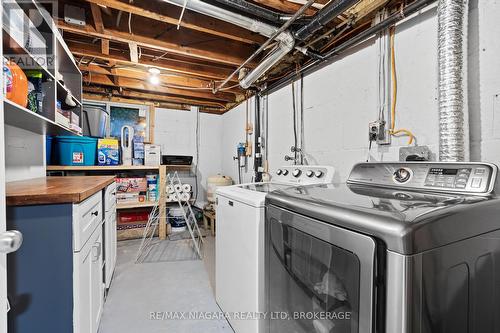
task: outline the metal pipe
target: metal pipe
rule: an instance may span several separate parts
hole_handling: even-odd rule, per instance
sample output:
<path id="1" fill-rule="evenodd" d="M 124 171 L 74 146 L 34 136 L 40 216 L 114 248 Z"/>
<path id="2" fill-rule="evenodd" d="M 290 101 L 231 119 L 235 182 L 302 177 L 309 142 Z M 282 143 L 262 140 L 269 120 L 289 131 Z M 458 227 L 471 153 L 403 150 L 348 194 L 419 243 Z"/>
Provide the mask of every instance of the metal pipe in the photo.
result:
<path id="1" fill-rule="evenodd" d="M 391 26 L 399 21 L 432 3 L 436 2 L 436 0 L 417 0 L 403 9 L 403 10 L 392 15 L 383 21 L 364 31 L 343 43 L 322 56 L 324 58 L 322 59 L 314 61 L 300 69 L 298 73 L 295 71 L 291 73 L 269 86 L 264 92 L 269 94 L 283 87 L 290 82 L 299 74 L 308 75 L 327 63 L 332 61 L 343 52 Z"/>
<path id="2" fill-rule="evenodd" d="M 208 16 L 228 22 L 246 29 L 260 34 L 266 37 L 269 37 L 273 35 L 277 29 L 276 27 L 249 17 L 206 3 L 200 0 L 162 0 L 168 3 L 181 7 L 186 6 L 186 9 Z"/>
<path id="3" fill-rule="evenodd" d="M 279 13 L 273 11 L 254 4 L 244 0 L 212 0 L 212 1 L 226 6 L 247 14 L 252 15 L 261 19 L 277 24 L 282 24 L 282 21 L 286 20 L 288 17 Z"/>
<path id="4" fill-rule="evenodd" d="M 162 0 L 168 3 L 189 9 L 198 13 L 219 19 L 258 33 L 269 38 L 258 50 L 254 53 L 213 91 L 216 92 L 223 88 L 229 81 L 233 77 L 247 64 L 275 40 L 278 41 L 278 46 L 253 70 L 239 83 L 245 90 L 249 87 L 261 76 L 292 50 L 295 44 L 295 40 L 290 32 L 286 31 L 290 25 L 308 9 L 316 0 L 310 0 L 279 29 L 273 26 L 245 16 L 218 7 L 204 2 L 200 0 Z"/>
<path id="5" fill-rule="evenodd" d="M 439 157 L 440 161 L 452 162 L 463 161 L 467 158 L 466 150 L 468 131 L 466 94 L 467 94 L 466 81 L 466 40 L 468 9 L 468 0 L 439 0 L 438 7 L 438 56 L 439 78 Z"/>
<path id="6" fill-rule="evenodd" d="M 288 27 L 308 9 L 316 0 L 308 0 L 308 2 L 303 6 L 280 28 L 256 51 L 228 77 L 224 81 L 215 91 L 216 92 L 226 85 L 233 76 L 235 75 L 247 64 L 270 45 L 276 39 L 279 43 L 257 67 L 240 81 L 240 86 L 245 89 L 248 89 L 253 83 L 273 66 L 294 48 L 295 44 L 295 41 L 291 33 L 287 31 Z"/>
<path id="7" fill-rule="evenodd" d="M 321 29 L 333 19 L 351 7 L 360 0 L 333 0 L 329 3 L 315 15 L 311 22 L 300 29 L 295 33 L 295 38 L 303 41 L 310 37 L 316 32 Z"/>

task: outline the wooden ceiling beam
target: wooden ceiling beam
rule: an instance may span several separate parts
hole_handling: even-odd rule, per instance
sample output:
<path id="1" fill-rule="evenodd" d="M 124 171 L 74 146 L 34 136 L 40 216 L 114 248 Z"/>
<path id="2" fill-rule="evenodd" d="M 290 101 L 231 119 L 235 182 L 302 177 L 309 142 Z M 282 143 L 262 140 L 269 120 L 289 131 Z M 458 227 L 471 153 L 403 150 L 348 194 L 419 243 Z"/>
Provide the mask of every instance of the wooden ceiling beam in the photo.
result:
<path id="1" fill-rule="evenodd" d="M 173 96 L 169 96 L 158 94 L 143 92 L 136 91 L 125 89 L 119 90 L 113 87 L 109 88 L 92 86 L 84 86 L 84 94 L 97 94 L 107 96 L 115 96 L 159 102 L 174 103 L 184 104 L 186 105 L 203 106 L 215 108 L 225 108 L 226 104 L 221 102 L 211 101 L 198 100 L 193 98 L 186 98 Z"/>
<path id="2" fill-rule="evenodd" d="M 94 64 L 86 64 L 78 66 L 82 72 L 89 72 L 95 74 L 100 74 L 110 76 L 116 76 L 144 80 L 148 78 L 149 73 L 140 69 L 136 69 L 124 68 L 117 65 L 105 67 Z M 166 75 L 159 75 L 160 82 L 165 85 L 172 85 L 193 88 L 202 88 L 211 89 L 213 85 L 212 81 L 195 78 L 186 77 L 173 74 L 168 74 Z M 226 91 L 226 92 L 238 95 L 245 95 L 242 89 L 231 89 Z"/>
<path id="3" fill-rule="evenodd" d="M 157 108 L 161 108 L 174 110 L 185 111 L 190 111 L 192 106 L 184 103 L 169 102 L 171 101 L 166 102 L 146 99 L 141 99 L 136 97 L 132 98 L 124 96 L 118 95 L 105 95 L 97 93 L 84 93 L 82 98 L 93 101 L 106 102 L 113 102 L 118 103 L 148 105 L 153 106 Z M 220 107 L 215 107 L 199 105 L 201 113 L 205 113 L 219 115 L 224 114 L 228 109 Z"/>
<path id="4" fill-rule="evenodd" d="M 266 39 L 257 34 L 223 21 L 191 12 L 186 11 L 181 22 L 181 27 L 233 40 L 239 42 L 250 44 L 262 44 Z M 174 25 L 178 24 L 181 9 L 172 5 L 162 4 L 160 7 L 159 4 L 155 4 L 155 11 L 149 10 L 145 8 L 115 0 L 85 0 L 95 6 L 100 5 L 136 15 Z"/>
<path id="5" fill-rule="evenodd" d="M 90 6 L 91 7 L 91 11 L 94 23 L 95 30 L 100 33 L 102 33 L 104 32 L 104 28 L 103 21 L 100 8 L 97 4 L 92 3 Z"/>
<path id="6" fill-rule="evenodd" d="M 94 23 L 94 27 L 96 31 L 100 33 L 104 33 L 104 28 L 103 21 L 101 13 L 101 7 L 96 4 L 92 3 L 91 5 L 90 3 L 91 9 L 91 11 Z M 104 54 L 109 54 L 109 40 L 105 39 L 101 39 L 101 52 Z"/>
<path id="7" fill-rule="evenodd" d="M 138 64 L 132 63 L 127 56 L 110 52 L 109 55 L 99 52 L 91 45 L 75 44 L 69 41 L 66 41 L 71 51 L 76 57 L 84 57 L 90 60 L 94 58 L 100 60 L 109 62 L 110 61 L 120 64 L 127 65 L 131 67 L 138 67 L 145 68 L 156 67 L 165 71 L 187 76 L 198 77 L 214 80 L 223 80 L 230 74 L 230 70 L 223 69 L 210 66 L 201 65 L 168 59 L 160 59 L 156 61 L 148 60 L 141 58 Z M 231 82 L 234 84 L 238 83 L 234 77 Z"/>
<path id="8" fill-rule="evenodd" d="M 120 87 L 138 90 L 179 96 L 190 97 L 223 102 L 234 102 L 236 97 L 232 94 L 222 93 L 212 94 L 214 93 L 201 90 L 192 90 L 182 89 L 158 85 L 154 85 L 142 80 L 134 79 L 123 77 L 119 77 L 118 82 Z M 100 74 L 92 74 L 84 73 L 83 80 L 83 85 L 102 85 L 116 87 L 116 85 L 113 79 L 106 75 Z"/>
<path id="9" fill-rule="evenodd" d="M 186 46 L 181 46 L 187 42 L 172 38 L 172 41 L 162 41 L 149 37 L 119 31 L 112 29 L 105 29 L 103 33 L 97 32 L 92 26 L 88 25 L 81 27 L 71 25 L 59 19 L 56 26 L 64 31 L 68 31 L 75 34 L 102 39 L 108 39 L 112 41 L 128 44 L 135 43 L 139 46 L 150 49 L 163 51 L 186 56 L 198 59 L 229 65 L 238 66 L 245 61 L 252 51 L 248 48 L 244 48 L 234 45 L 230 45 L 230 42 L 220 43 L 213 41 L 196 47 Z M 252 67 L 256 65 L 255 62 L 247 67 Z"/>

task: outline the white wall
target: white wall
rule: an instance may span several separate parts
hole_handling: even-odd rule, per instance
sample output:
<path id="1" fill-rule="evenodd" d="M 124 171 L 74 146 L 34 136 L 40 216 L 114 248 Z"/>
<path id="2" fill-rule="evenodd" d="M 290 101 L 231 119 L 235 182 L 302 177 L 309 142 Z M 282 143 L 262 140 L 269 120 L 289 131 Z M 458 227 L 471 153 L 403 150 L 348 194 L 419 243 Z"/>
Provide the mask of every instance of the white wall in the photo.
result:
<path id="1" fill-rule="evenodd" d="M 372 39 L 361 45 L 332 64 L 304 78 L 305 130 L 305 150 L 310 164 L 327 164 L 337 168 L 336 181 L 345 181 L 354 163 L 365 161 L 368 154 L 368 123 L 377 118 L 378 49 Z M 438 156 L 437 47 L 437 21 L 435 7 L 430 7 L 420 15 L 409 18 L 397 26 L 395 42 L 398 79 L 397 128 L 408 128 L 417 136 L 419 145 L 428 145 L 434 154 Z M 500 1 L 480 1 L 476 0 L 471 3 L 470 20 L 470 81 L 470 111 L 472 138 L 472 159 L 500 163 L 500 97 L 495 97 L 500 91 L 500 61 L 498 63 L 500 26 L 496 23 L 500 14 Z M 290 148 L 293 144 L 292 98 L 290 85 L 269 96 L 268 112 L 269 122 L 269 163 L 271 172 L 286 163 L 283 155 L 290 154 Z M 224 138 L 223 149 L 223 172 L 234 177 L 236 169 L 231 159 L 236 146 L 243 134 L 244 108 L 240 106 L 223 115 Z M 372 148 L 371 160 L 398 160 L 400 146 L 406 146 L 408 138 L 393 138 L 392 145 Z"/>
<path id="2" fill-rule="evenodd" d="M 198 205 L 202 206 L 206 199 L 206 181 L 209 176 L 216 175 L 221 172 L 222 168 L 221 144 L 222 136 L 222 118 L 216 115 L 200 113 L 200 135 L 199 164 L 196 160 L 196 111 L 182 111 L 157 108 L 155 114 L 155 143 L 162 145 L 162 154 L 171 155 L 189 155 L 193 156 L 193 163 L 198 164 L 198 185 L 199 189 L 198 200 Z M 194 184 L 194 177 L 182 177 L 188 182 Z"/>
<path id="3" fill-rule="evenodd" d="M 45 168 L 45 137 L 16 127 L 9 126 L 5 126 L 5 140 L 6 172 L 6 182 L 44 177 L 46 173 Z"/>
<path id="4" fill-rule="evenodd" d="M 246 102 L 236 107 L 222 116 L 222 144 L 221 146 L 223 159 L 222 162 L 222 170 L 224 175 L 232 177 L 234 182 L 238 183 L 238 172 L 237 161 L 232 158 L 237 155 L 237 144 L 245 142 L 246 112 Z M 247 172 L 242 172 L 242 183 L 252 182 L 253 158 L 249 157 L 247 160 L 247 167 L 242 171 L 247 170 Z M 249 113 L 249 122 L 254 123 L 254 98 L 252 98 L 248 101 Z M 250 135 L 248 139 L 255 143 L 254 135 Z"/>

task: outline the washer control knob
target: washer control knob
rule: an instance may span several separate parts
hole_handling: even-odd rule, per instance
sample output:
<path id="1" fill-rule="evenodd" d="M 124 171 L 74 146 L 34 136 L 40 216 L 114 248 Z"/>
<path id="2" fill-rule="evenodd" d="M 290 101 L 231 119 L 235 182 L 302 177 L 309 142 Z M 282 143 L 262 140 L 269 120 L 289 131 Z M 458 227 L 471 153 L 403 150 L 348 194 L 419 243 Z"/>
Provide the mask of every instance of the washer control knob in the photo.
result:
<path id="1" fill-rule="evenodd" d="M 289 173 L 290 172 L 286 169 L 284 169 L 282 173 L 282 175 L 287 176 Z"/>
<path id="2" fill-rule="evenodd" d="M 306 176 L 310 178 L 314 176 L 314 172 L 312 170 L 308 170 L 306 173 Z"/>
<path id="3" fill-rule="evenodd" d="M 408 181 L 411 177 L 411 171 L 405 168 L 400 168 L 394 172 L 394 180 L 399 183 L 404 183 Z"/>
<path id="4" fill-rule="evenodd" d="M 324 175 L 323 171 L 319 170 L 317 171 L 313 174 L 317 177 L 315 178 L 320 178 Z"/>
<path id="5" fill-rule="evenodd" d="M 279 175 L 277 176 L 282 175 L 283 171 L 282 169 L 278 169 L 276 172 L 276 174 Z"/>
<path id="6" fill-rule="evenodd" d="M 299 169 L 295 169 L 292 174 L 294 177 L 298 178 L 302 173 L 303 172 Z"/>

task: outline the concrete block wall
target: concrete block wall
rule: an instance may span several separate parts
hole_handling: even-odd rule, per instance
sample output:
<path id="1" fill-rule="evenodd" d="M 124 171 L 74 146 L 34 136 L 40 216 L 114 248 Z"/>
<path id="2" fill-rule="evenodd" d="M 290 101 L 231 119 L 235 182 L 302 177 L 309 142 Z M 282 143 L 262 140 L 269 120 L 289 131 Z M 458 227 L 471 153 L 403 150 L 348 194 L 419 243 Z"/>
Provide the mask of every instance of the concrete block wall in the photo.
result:
<path id="1" fill-rule="evenodd" d="M 368 124 L 377 118 L 378 92 L 378 49 L 373 38 L 360 45 L 333 63 L 304 78 L 304 104 L 305 152 L 309 164 L 325 164 L 334 166 L 337 170 L 336 181 L 345 181 L 353 165 L 358 162 L 366 161 L 368 154 Z M 435 6 L 430 6 L 419 15 L 408 18 L 397 26 L 395 39 L 398 82 L 397 127 L 411 129 L 416 136 L 420 145 L 428 145 L 434 154 L 438 156 L 438 148 L 437 41 L 437 19 Z M 495 23 L 500 15 L 500 2 L 472 0 L 470 13 L 469 60 L 469 94 L 471 129 L 471 159 L 500 163 L 500 94 L 500 62 L 495 60 L 500 52 L 500 44 L 496 41 L 500 31 L 500 25 Z M 270 171 L 274 171 L 282 165 L 291 163 L 284 161 L 284 154 L 290 155 L 290 148 L 293 144 L 292 96 L 290 85 L 269 95 L 268 109 L 269 129 L 268 146 Z M 232 159 L 236 145 L 243 137 L 244 106 L 240 105 L 223 116 L 223 172 L 235 178 L 237 169 Z M 398 160 L 400 146 L 407 146 L 407 137 L 393 138 L 390 146 L 373 146 L 369 160 L 378 161 Z M 252 175 L 246 174 L 245 181 L 249 180 Z"/>
<path id="2" fill-rule="evenodd" d="M 209 176 L 216 175 L 222 171 L 222 152 L 221 147 L 222 118 L 216 115 L 200 113 L 199 127 L 200 129 L 199 161 L 196 161 L 196 111 L 182 111 L 157 108 L 155 114 L 155 143 L 161 145 L 162 149 L 162 154 L 173 155 L 189 155 L 193 156 L 193 163 L 198 164 L 198 205 L 201 206 L 206 202 L 207 179 Z M 182 180 L 193 185 L 195 180 L 193 176 L 184 173 L 180 173 Z"/>

